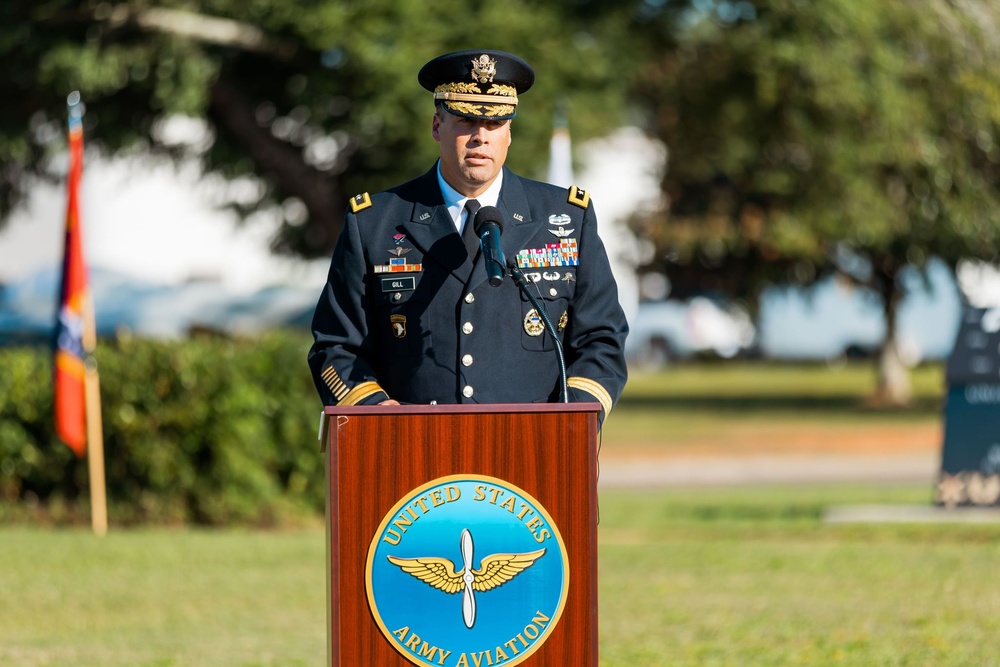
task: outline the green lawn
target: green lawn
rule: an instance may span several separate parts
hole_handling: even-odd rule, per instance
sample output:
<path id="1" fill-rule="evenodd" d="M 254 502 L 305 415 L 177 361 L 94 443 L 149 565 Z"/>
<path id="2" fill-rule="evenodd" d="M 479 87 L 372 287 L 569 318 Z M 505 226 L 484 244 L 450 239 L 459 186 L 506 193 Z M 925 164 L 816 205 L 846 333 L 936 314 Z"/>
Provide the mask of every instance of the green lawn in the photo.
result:
<path id="1" fill-rule="evenodd" d="M 600 637 L 602 666 L 677 665 L 996 665 L 996 639 L 1000 634 L 1000 593 L 994 585 L 1000 554 L 1000 527 L 824 525 L 823 508 L 842 503 L 928 503 L 928 486 L 832 486 L 673 490 L 646 493 L 608 492 L 600 497 Z M 325 653 L 324 537 L 322 531 L 262 532 L 161 530 L 115 531 L 99 540 L 84 531 L 0 530 L 0 664 L 22 667 L 57 665 L 116 667 L 323 665 Z"/>
<path id="2" fill-rule="evenodd" d="M 867 402 L 875 387 L 875 369 L 873 363 L 865 361 L 832 368 L 822 364 L 776 364 L 745 362 L 676 365 L 658 373 L 632 373 L 619 403 L 603 427 L 604 445 L 641 444 L 666 448 L 703 438 L 725 441 L 730 434 L 777 424 L 788 426 L 870 426 L 879 427 L 932 425 L 940 422 L 944 389 L 944 367 L 939 364 L 920 366 L 912 372 L 914 403 L 906 408 L 871 408 Z"/>
<path id="3" fill-rule="evenodd" d="M 827 506 L 857 503 L 931 503 L 931 482 L 909 485 L 834 485 L 669 489 L 648 492 L 608 491 L 600 495 L 600 638 L 602 667 L 749 665 L 998 665 L 997 638 L 1000 634 L 1000 590 L 995 585 L 1000 557 L 1000 526 L 826 525 L 821 519 Z M 0 666 L 187 667 L 323 666 L 326 653 L 324 539 L 322 530 L 282 531 L 113 530 L 101 540 L 85 531 L 0 528 Z M 873 434 L 882 445 L 898 430 L 906 438 L 933 436 L 940 419 L 943 373 L 941 366 L 922 367 L 914 375 L 916 405 L 904 410 L 873 409 L 864 403 L 875 382 L 868 364 L 842 367 L 711 364 L 674 367 L 662 373 L 635 376 L 604 428 L 602 459 L 626 451 L 714 448 L 734 452 L 801 436 L 800 448 Z"/>

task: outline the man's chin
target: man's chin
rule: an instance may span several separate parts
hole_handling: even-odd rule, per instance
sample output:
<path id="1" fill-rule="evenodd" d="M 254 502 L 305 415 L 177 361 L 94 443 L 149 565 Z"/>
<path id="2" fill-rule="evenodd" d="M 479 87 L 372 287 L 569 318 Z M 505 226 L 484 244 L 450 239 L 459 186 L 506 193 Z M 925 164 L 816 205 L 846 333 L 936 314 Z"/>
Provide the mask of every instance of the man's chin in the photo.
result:
<path id="1" fill-rule="evenodd" d="M 463 177 L 470 183 L 485 184 L 491 181 L 495 178 L 496 174 L 492 169 L 485 167 L 476 167 L 472 168 L 467 168 L 463 170 Z"/>

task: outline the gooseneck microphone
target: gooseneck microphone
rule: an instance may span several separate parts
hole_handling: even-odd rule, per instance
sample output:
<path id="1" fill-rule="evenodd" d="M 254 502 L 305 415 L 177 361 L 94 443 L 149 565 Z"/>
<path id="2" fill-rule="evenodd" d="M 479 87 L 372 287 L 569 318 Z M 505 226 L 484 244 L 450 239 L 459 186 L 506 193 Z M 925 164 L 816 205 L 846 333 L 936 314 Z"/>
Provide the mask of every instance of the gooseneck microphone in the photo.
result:
<path id="1" fill-rule="evenodd" d="M 550 318 L 544 307 L 528 289 L 528 280 L 514 260 L 508 260 L 507 265 L 511 276 L 515 283 L 541 317 L 546 331 L 552 339 L 559 363 L 560 377 L 560 402 L 568 404 L 567 372 L 563 347 Z"/>
<path id="2" fill-rule="evenodd" d="M 483 206 L 476 212 L 474 220 L 474 232 L 480 239 L 482 252 L 485 262 L 490 285 L 496 287 L 502 285 L 504 274 L 505 258 L 501 247 L 500 240 L 503 224 L 503 215 L 498 208 L 491 206 Z"/>

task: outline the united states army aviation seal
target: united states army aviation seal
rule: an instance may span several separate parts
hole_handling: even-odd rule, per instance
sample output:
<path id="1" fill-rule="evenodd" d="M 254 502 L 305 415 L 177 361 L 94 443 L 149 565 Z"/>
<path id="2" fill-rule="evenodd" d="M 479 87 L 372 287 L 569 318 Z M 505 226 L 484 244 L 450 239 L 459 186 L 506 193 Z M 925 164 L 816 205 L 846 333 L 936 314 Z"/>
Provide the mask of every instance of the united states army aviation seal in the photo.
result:
<path id="1" fill-rule="evenodd" d="M 371 542 L 366 563 L 366 584 L 369 607 L 381 631 L 398 652 L 414 664 L 453 667 L 507 666 L 522 663 L 544 643 L 558 622 L 565 605 L 569 582 L 569 565 L 565 544 L 552 518 L 536 499 L 521 489 L 498 478 L 476 475 L 460 475 L 438 478 L 411 491 L 387 512 Z"/>

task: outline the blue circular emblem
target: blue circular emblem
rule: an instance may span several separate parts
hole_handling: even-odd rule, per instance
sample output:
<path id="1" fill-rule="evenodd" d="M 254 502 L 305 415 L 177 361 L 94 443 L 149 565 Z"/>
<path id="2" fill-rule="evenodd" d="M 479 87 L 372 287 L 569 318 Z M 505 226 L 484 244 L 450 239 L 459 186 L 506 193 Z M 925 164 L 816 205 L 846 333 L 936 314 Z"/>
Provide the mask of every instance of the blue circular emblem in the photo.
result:
<path id="1" fill-rule="evenodd" d="M 454 667 L 478 667 L 486 665 L 517 665 L 536 651 L 548 637 L 564 610 L 569 581 L 569 566 L 565 545 L 556 525 L 541 504 L 522 489 L 496 478 L 477 475 L 458 475 L 439 478 L 412 490 L 386 514 L 371 542 L 366 565 L 366 582 L 369 606 L 383 634 L 402 655 L 415 664 Z"/>

